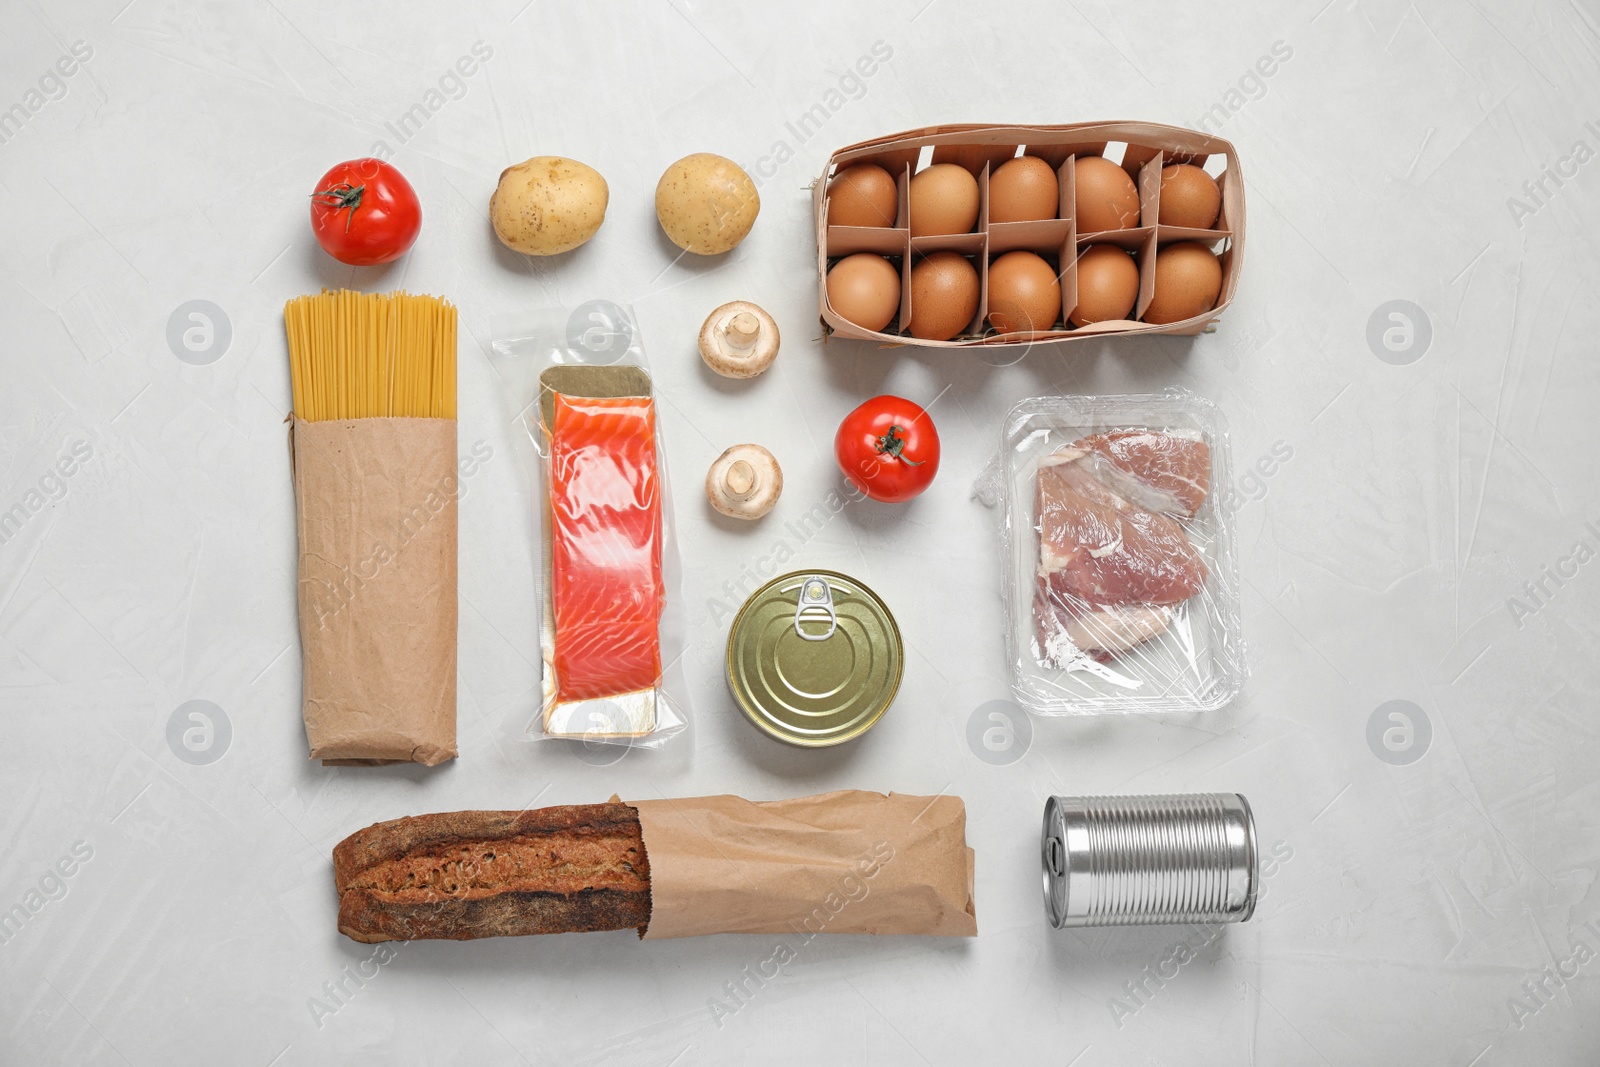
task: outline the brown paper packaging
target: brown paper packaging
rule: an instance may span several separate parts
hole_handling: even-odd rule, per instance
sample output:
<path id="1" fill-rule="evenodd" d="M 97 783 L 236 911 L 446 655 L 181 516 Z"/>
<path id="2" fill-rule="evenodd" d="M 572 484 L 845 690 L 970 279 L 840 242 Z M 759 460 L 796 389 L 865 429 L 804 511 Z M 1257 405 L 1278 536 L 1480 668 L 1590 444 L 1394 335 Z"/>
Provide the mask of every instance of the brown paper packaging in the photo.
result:
<path id="1" fill-rule="evenodd" d="M 311 757 L 329 764 L 416 762 L 432 766 L 456 756 L 457 595 L 457 463 L 455 419 L 387 418 L 292 422 L 291 441 L 299 545 L 298 602 L 303 664 L 303 713 Z"/>
<path id="2" fill-rule="evenodd" d="M 628 803 L 638 811 L 650 871 L 651 917 L 644 938 L 659 939 L 721 933 L 794 934 L 835 933 L 976 936 L 973 850 L 966 846 L 964 802 L 950 795 L 929 797 L 850 790 L 788 800 L 755 802 L 729 795 Z"/>
<path id="3" fill-rule="evenodd" d="M 1154 123 L 1121 121 L 1056 125 L 956 124 L 921 128 L 858 143 L 835 151 L 812 188 L 819 275 L 819 313 L 827 335 L 876 340 L 888 346 L 1019 348 L 1107 335 L 1194 335 L 1209 329 L 1234 297 L 1242 268 L 1245 231 L 1244 183 L 1237 155 L 1230 141 L 1185 128 Z M 949 341 L 931 341 L 893 332 L 912 317 L 910 274 L 914 259 L 943 249 L 974 257 L 980 280 L 979 309 L 963 334 Z M 1030 250 L 1055 261 L 1062 292 L 1061 318 L 1050 330 L 986 334 L 989 264 L 994 257 L 1012 250 Z M 931 161 L 961 164 L 979 178 L 981 215 L 973 233 L 910 237 L 908 187 L 923 148 L 931 148 Z M 1220 253 L 1224 279 L 1214 307 L 1189 319 L 1163 325 L 1140 322 L 1153 297 L 1155 264 L 1163 247 L 1177 241 L 1196 241 Z M 886 331 L 869 331 L 842 317 L 828 302 L 825 275 L 834 260 L 860 251 L 898 258 L 902 276 L 900 312 Z M 1117 244 L 1135 255 L 1140 267 L 1140 287 L 1133 318 L 1070 328 L 1066 318 L 1078 301 L 1076 259 L 1087 246 L 1099 243 Z M 1075 218 L 1075 158 L 1102 154 L 1111 141 L 1126 144 L 1122 164 L 1140 190 L 1140 225 L 1124 230 L 1080 233 Z M 1057 168 L 1060 191 L 1058 218 L 1031 222 L 990 222 L 987 186 L 991 172 L 1015 154 L 1018 145 Z M 900 203 L 895 227 L 828 226 L 826 185 L 836 170 L 861 161 L 879 164 L 897 179 Z M 1194 230 L 1158 224 L 1161 167 L 1178 162 L 1204 163 L 1209 156 L 1223 156 L 1226 168 L 1216 177 L 1222 196 L 1222 210 L 1211 230 Z"/>

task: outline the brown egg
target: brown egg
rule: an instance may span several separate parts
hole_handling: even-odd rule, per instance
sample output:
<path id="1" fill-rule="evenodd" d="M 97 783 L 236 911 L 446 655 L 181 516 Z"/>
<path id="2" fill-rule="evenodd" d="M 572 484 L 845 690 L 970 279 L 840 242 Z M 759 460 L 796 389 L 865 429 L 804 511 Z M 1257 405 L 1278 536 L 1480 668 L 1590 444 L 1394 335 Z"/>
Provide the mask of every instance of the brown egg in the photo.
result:
<path id="1" fill-rule="evenodd" d="M 1059 317 L 1061 301 L 1061 286 L 1056 272 L 1045 259 L 1035 253 L 1019 250 L 1004 254 L 990 263 L 988 291 L 988 322 L 1003 333 L 1018 331 L 1045 331 L 1051 329 Z"/>
<path id="2" fill-rule="evenodd" d="M 911 273 L 911 313 L 908 328 L 912 336 L 925 340 L 949 340 L 965 330 L 976 313 L 979 299 L 979 279 L 977 270 L 967 258 L 953 251 L 942 251 L 931 254 L 913 266 Z"/>
<path id="3" fill-rule="evenodd" d="M 944 145 L 936 149 L 933 157 L 935 162 L 956 164 L 976 175 L 987 162 L 997 166 L 1013 153 L 1015 148 L 1002 148 L 991 145 L 976 145 L 956 146 Z"/>
<path id="4" fill-rule="evenodd" d="M 989 181 L 989 219 L 994 222 L 1030 221 L 1056 218 L 1059 206 L 1059 184 L 1055 169 L 1043 160 L 1033 156 L 1024 156 L 1009 160 L 992 172 Z"/>
<path id="5" fill-rule="evenodd" d="M 884 167 L 869 163 L 859 163 L 843 169 L 836 174 L 827 187 L 828 205 L 827 225 L 892 227 L 896 220 L 898 195 L 895 181 Z"/>
<path id="6" fill-rule="evenodd" d="M 1129 174 L 1119 166 L 1099 156 L 1082 156 L 1075 160 L 1075 208 L 1079 235 L 1135 227 L 1139 224 L 1140 210 L 1138 190 Z"/>
<path id="7" fill-rule="evenodd" d="M 1190 164 L 1176 164 L 1162 168 L 1159 208 L 1159 223 L 1164 225 L 1208 229 L 1216 222 L 1221 206 L 1221 192 L 1215 180 L 1201 168 Z"/>
<path id="8" fill-rule="evenodd" d="M 1156 256 L 1153 297 L 1143 317 L 1146 323 L 1165 324 L 1177 322 L 1209 311 L 1216 303 L 1222 284 L 1222 268 L 1220 259 L 1202 244 L 1195 242 L 1179 242 L 1158 249 Z"/>
<path id="9" fill-rule="evenodd" d="M 1099 244 L 1088 247 L 1079 256 L 1077 262 L 1078 303 L 1071 313 L 1070 320 L 1074 325 L 1082 326 L 1097 322 L 1129 318 L 1138 298 L 1139 272 L 1137 263 L 1127 251 L 1114 245 Z"/>
<path id="10" fill-rule="evenodd" d="M 979 191 L 977 179 L 966 169 L 956 164 L 943 163 L 930 166 L 912 177 L 909 186 L 910 234 L 914 236 L 967 233 L 972 231 L 978 217 L 979 207 Z"/>
<path id="11" fill-rule="evenodd" d="M 895 266 L 882 256 L 863 252 L 842 258 L 829 270 L 826 280 L 826 291 L 829 305 L 844 319 L 867 330 L 880 331 L 894 319 L 899 309 L 901 293 L 900 273 Z"/>

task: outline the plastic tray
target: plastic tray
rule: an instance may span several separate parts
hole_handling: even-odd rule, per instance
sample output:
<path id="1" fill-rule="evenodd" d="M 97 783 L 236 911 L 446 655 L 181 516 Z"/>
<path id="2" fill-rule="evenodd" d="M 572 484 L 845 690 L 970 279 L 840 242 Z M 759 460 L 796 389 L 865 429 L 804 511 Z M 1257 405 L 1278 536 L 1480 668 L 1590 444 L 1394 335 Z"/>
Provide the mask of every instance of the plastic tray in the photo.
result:
<path id="1" fill-rule="evenodd" d="M 1016 699 L 1032 711 L 1047 715 L 1204 711 L 1222 707 L 1237 694 L 1247 674 L 1241 630 L 1239 584 L 1232 513 L 1223 505 L 1231 481 L 1229 444 L 1224 416 L 1213 403 L 1184 390 L 1171 390 L 1161 394 L 1039 397 L 1020 401 L 1005 417 L 999 468 L 1004 519 L 1004 585 L 1011 684 Z M 1165 630 L 1123 651 L 1089 653 L 1066 638 L 1063 626 L 1038 621 L 1042 603 L 1046 619 L 1062 618 L 1056 611 L 1091 611 L 1098 606 L 1053 592 L 1041 582 L 1041 544 L 1038 479 L 1040 468 L 1088 435 L 1123 430 L 1153 430 L 1208 445 L 1210 465 L 1206 496 L 1191 517 L 1145 518 L 1157 503 L 1136 518 L 1171 533 L 1169 522 L 1176 522 L 1205 569 L 1203 583 L 1193 596 L 1158 613 L 1167 615 Z M 1102 555 L 1124 550 L 1121 542 L 1087 547 Z"/>

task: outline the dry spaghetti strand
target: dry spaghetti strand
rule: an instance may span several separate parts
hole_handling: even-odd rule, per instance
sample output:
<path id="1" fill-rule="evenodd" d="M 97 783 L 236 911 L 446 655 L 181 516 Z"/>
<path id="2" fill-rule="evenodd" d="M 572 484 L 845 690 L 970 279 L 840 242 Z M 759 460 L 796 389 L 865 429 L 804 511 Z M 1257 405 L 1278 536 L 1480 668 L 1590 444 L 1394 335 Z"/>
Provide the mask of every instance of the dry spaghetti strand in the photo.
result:
<path id="1" fill-rule="evenodd" d="M 285 325 L 289 348 L 294 413 L 307 421 L 377 417 L 456 418 L 456 359 L 457 315 L 455 306 L 437 297 L 400 292 L 381 294 L 328 290 L 292 299 L 285 305 Z"/>

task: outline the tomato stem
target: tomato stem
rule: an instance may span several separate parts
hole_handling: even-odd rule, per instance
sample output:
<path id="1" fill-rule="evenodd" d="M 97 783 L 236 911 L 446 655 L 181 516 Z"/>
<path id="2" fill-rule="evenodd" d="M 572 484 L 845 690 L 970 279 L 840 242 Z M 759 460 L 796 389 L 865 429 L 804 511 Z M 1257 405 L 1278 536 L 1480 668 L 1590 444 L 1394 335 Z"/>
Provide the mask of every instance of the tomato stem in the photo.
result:
<path id="1" fill-rule="evenodd" d="M 332 209 L 335 214 L 341 210 L 348 210 L 346 221 L 346 229 L 348 233 L 355 210 L 360 206 L 365 186 L 352 186 L 346 182 L 340 182 L 327 189 L 318 191 L 312 194 L 312 199 Z"/>
<path id="2" fill-rule="evenodd" d="M 904 455 L 903 451 L 906 441 L 902 434 L 902 427 L 896 424 L 891 424 L 886 433 L 875 440 L 875 445 L 877 452 L 912 466 L 922 465 L 921 461 L 912 460 Z"/>

